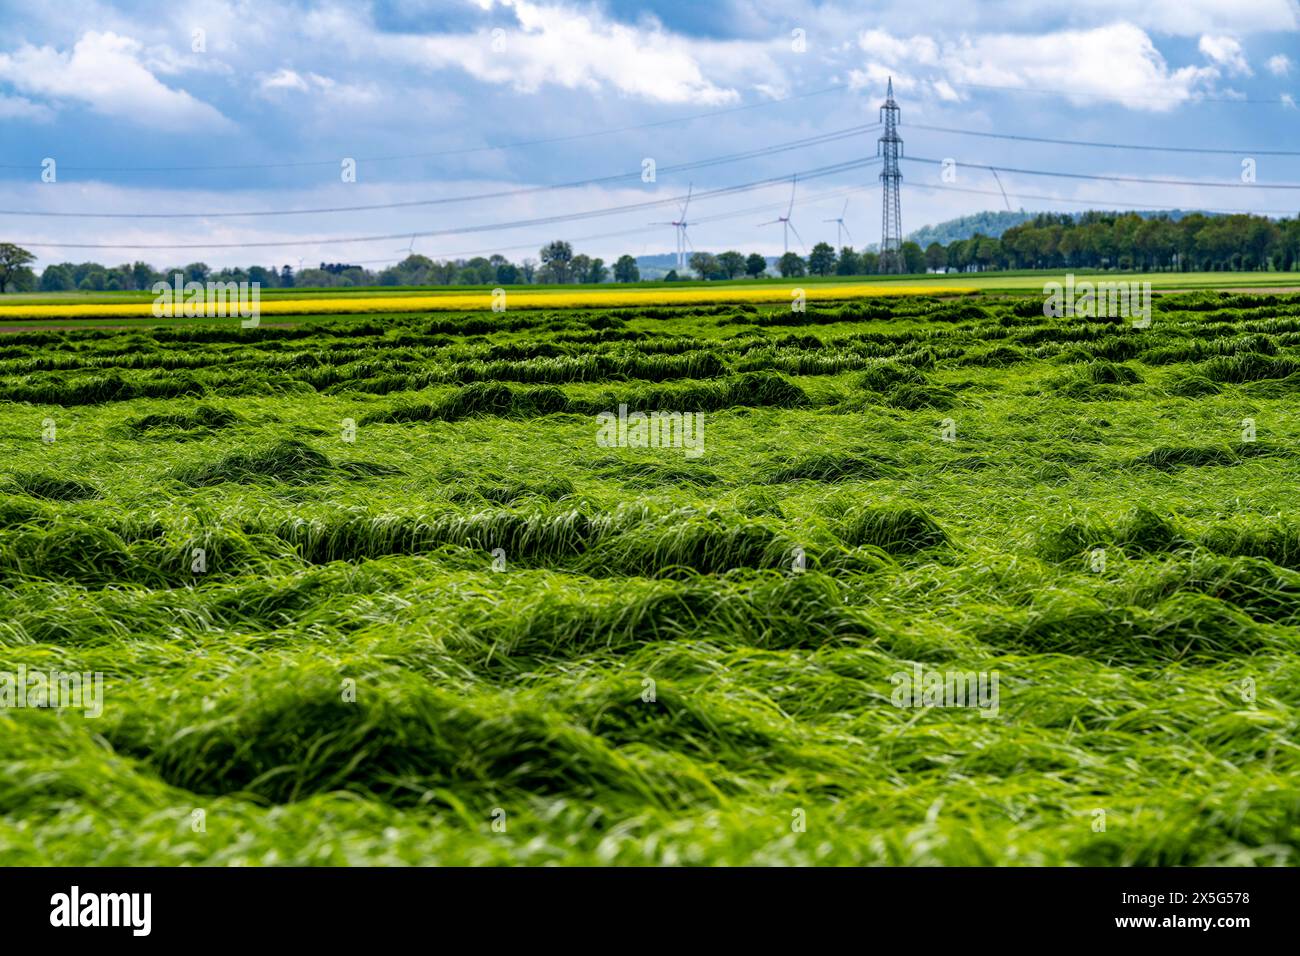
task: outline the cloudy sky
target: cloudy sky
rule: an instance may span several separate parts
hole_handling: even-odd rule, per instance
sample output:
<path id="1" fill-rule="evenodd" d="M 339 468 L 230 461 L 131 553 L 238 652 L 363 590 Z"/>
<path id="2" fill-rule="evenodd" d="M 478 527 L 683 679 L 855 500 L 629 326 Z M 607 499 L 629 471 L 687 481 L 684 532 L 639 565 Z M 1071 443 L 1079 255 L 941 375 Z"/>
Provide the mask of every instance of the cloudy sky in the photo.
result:
<path id="1" fill-rule="evenodd" d="M 520 260 L 554 237 L 606 259 L 672 250 L 673 200 L 692 188 L 690 237 L 698 249 L 782 252 L 781 228 L 757 225 L 783 212 L 798 173 L 793 221 L 805 243 L 834 238 L 840 209 L 856 246 L 880 241 L 879 168 L 852 164 L 875 156 L 879 104 L 890 75 L 903 113 L 905 230 L 987 208 L 1077 209 L 1142 205 L 1296 213 L 1300 172 L 1300 145 L 1300 4 L 1295 0 L 1114 0 L 962 3 L 699 0 L 396 0 L 386 3 L 199 0 L 0 2 L 0 241 L 17 241 L 50 261 L 252 264 L 346 261 L 379 267 L 413 250 L 437 258 L 499 252 Z M 1150 147 L 1213 148 L 1222 153 L 1094 148 L 969 135 L 982 132 Z M 1156 184 L 1031 175 L 1027 170 L 1227 184 L 1238 186 Z M 1243 160 L 1253 160 L 1255 182 L 1242 184 Z M 345 160 L 355 161 L 355 182 L 346 180 Z"/>

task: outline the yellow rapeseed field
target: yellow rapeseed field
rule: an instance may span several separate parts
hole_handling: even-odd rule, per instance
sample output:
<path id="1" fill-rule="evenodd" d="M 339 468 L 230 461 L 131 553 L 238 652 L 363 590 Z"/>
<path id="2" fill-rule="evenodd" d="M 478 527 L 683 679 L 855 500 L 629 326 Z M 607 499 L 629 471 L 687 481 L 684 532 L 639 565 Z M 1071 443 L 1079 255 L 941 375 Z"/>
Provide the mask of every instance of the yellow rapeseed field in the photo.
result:
<path id="1" fill-rule="evenodd" d="M 788 283 L 776 285 L 638 289 L 580 290 L 550 292 L 505 288 L 503 305 L 507 308 L 554 308 L 791 302 L 796 289 L 803 288 L 809 302 L 844 300 L 869 297 L 937 294 L 961 294 L 975 292 L 974 287 L 933 283 L 911 285 L 876 283 L 802 287 Z M 348 314 L 492 309 L 494 299 L 490 291 L 398 296 L 365 294 L 303 297 L 268 296 L 259 303 L 261 315 Z M 116 303 L 0 304 L 0 319 L 147 318 L 154 314 L 151 300 Z"/>

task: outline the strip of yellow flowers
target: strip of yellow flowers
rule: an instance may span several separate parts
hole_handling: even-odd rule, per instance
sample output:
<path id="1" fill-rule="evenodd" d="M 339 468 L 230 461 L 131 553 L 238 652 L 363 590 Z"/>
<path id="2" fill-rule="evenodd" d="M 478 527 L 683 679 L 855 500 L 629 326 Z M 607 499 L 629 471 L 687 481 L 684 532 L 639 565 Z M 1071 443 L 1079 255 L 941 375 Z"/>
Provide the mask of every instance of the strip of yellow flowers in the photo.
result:
<path id="1" fill-rule="evenodd" d="M 950 295 L 976 292 L 976 288 L 938 283 L 903 285 L 872 283 L 868 284 L 799 287 L 795 285 L 668 289 L 578 290 L 560 292 L 504 290 L 504 301 L 495 300 L 492 292 L 396 295 L 355 294 L 332 297 L 321 295 L 299 298 L 269 296 L 258 303 L 261 315 L 333 314 L 470 310 L 501 308 L 553 308 L 637 306 L 684 304 L 793 302 L 796 290 L 802 289 L 811 303 L 873 297 L 941 294 Z M 0 318 L 19 319 L 105 317 L 152 317 L 153 303 L 146 300 L 120 303 L 84 304 L 77 303 L 0 305 Z"/>

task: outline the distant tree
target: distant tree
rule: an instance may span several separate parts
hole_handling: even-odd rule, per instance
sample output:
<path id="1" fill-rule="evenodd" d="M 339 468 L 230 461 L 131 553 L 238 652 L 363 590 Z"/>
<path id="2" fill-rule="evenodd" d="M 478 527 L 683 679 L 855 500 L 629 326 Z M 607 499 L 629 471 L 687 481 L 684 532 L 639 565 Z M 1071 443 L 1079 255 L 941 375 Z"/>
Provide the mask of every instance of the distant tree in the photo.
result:
<path id="1" fill-rule="evenodd" d="M 584 254 L 580 254 L 572 257 L 569 264 L 569 281 L 576 283 L 586 283 L 590 281 L 589 276 L 592 261 L 590 257 Z"/>
<path id="2" fill-rule="evenodd" d="M 9 281 L 9 286 L 16 292 L 23 293 L 36 291 L 38 284 L 37 276 L 30 267 L 22 267 L 16 270 Z"/>
<path id="3" fill-rule="evenodd" d="M 786 252 L 778 262 L 778 270 L 783 278 L 800 277 L 806 275 L 807 266 L 804 259 L 794 252 Z"/>
<path id="4" fill-rule="evenodd" d="M 588 282 L 595 284 L 603 283 L 608 280 L 609 270 L 602 258 L 597 257 L 592 259 L 588 272 Z"/>
<path id="5" fill-rule="evenodd" d="M 729 250 L 722 253 L 717 256 L 718 267 L 727 279 L 733 279 L 745 273 L 746 260 L 742 254 L 733 250 Z"/>
<path id="6" fill-rule="evenodd" d="M 1001 249 L 999 240 L 986 236 L 980 238 L 975 250 L 975 258 L 982 270 L 990 268 L 999 256 Z"/>
<path id="7" fill-rule="evenodd" d="M 196 262 L 184 266 L 182 270 L 186 282 L 196 281 L 205 283 L 212 269 L 205 263 L 200 262 Z"/>
<path id="8" fill-rule="evenodd" d="M 1005 211 L 992 212 L 987 211 L 961 217 L 935 225 L 925 226 L 912 233 L 911 238 L 924 248 L 933 242 L 938 242 L 946 247 L 957 239 L 967 238 L 977 232 L 987 235 L 999 235 L 1004 231 L 1035 218 L 1034 214 L 1021 210 L 1017 212 Z"/>
<path id="9" fill-rule="evenodd" d="M 215 281 L 227 282 L 232 281 L 237 282 L 244 282 L 249 281 L 249 272 L 240 267 L 229 267 L 222 270 L 214 277 Z M 352 267 L 358 271 L 360 267 Z"/>
<path id="10" fill-rule="evenodd" d="M 869 251 L 864 251 L 861 255 L 861 269 L 859 274 L 866 275 L 872 275 L 879 273 L 879 257 L 877 253 Z"/>
<path id="11" fill-rule="evenodd" d="M 449 285 L 453 284 L 459 271 L 459 266 L 455 261 L 432 261 L 427 271 L 426 283 L 434 285 Z"/>
<path id="12" fill-rule="evenodd" d="M 344 263 L 331 263 L 321 262 L 319 268 L 320 270 L 336 277 L 350 277 L 354 280 L 363 278 L 366 273 L 361 266 Z M 218 274 L 218 278 L 227 278 L 233 280 L 240 280 L 244 278 L 243 270 L 237 269 L 224 269 Z"/>
<path id="13" fill-rule="evenodd" d="M 522 273 L 519 267 L 508 261 L 503 261 L 495 265 L 495 280 L 500 286 L 517 284 L 521 281 Z"/>
<path id="14" fill-rule="evenodd" d="M 137 261 L 132 266 L 133 281 L 136 289 L 143 290 L 148 290 L 159 279 L 158 275 L 149 264 L 142 261 Z"/>
<path id="15" fill-rule="evenodd" d="M 412 254 L 394 267 L 397 279 L 395 284 L 402 285 L 422 285 L 433 284 L 437 281 L 433 275 L 435 264 L 430 258 L 420 254 Z"/>
<path id="16" fill-rule="evenodd" d="M 1280 250 L 1278 258 L 1278 268 L 1282 271 L 1290 271 L 1300 266 L 1300 217 L 1281 224 L 1282 237 L 1280 241 Z"/>
<path id="17" fill-rule="evenodd" d="M 614 266 L 613 272 L 615 281 L 627 283 L 640 281 L 639 269 L 635 259 L 630 255 L 625 254 L 619 257 Z"/>
<path id="18" fill-rule="evenodd" d="M 704 252 L 696 252 L 691 255 L 689 262 L 691 269 L 697 273 L 700 279 L 704 280 L 709 278 L 719 271 L 718 259 L 712 254 Z"/>
<path id="19" fill-rule="evenodd" d="M 860 275 L 864 273 L 862 258 L 852 247 L 845 247 L 840 250 L 836 268 L 836 275 L 847 276 Z"/>
<path id="20" fill-rule="evenodd" d="M 808 269 L 811 274 L 822 276 L 826 276 L 834 273 L 836 262 L 836 255 L 832 246 L 824 242 L 819 242 L 813 247 L 808 260 Z"/>
<path id="21" fill-rule="evenodd" d="M 904 271 L 908 273 L 919 273 L 924 272 L 925 266 L 924 254 L 920 247 L 917 243 L 909 241 L 903 243 L 901 249 L 904 265 Z"/>
<path id="22" fill-rule="evenodd" d="M 945 269 L 947 265 L 947 252 L 944 247 L 937 242 L 931 242 L 925 250 L 924 254 L 925 264 L 927 269 L 936 271 L 941 269 Z"/>
<path id="23" fill-rule="evenodd" d="M 256 283 L 263 288 L 275 288 L 279 277 L 273 268 L 269 269 L 262 266 L 252 266 L 248 271 L 248 278 L 250 283 Z"/>
<path id="24" fill-rule="evenodd" d="M 1145 220 L 1138 230 L 1135 239 L 1135 244 L 1145 268 L 1164 268 L 1172 263 L 1176 255 L 1178 235 L 1177 227 L 1168 218 L 1158 217 Z"/>
<path id="25" fill-rule="evenodd" d="M 537 269 L 537 261 L 530 258 L 525 258 L 520 265 L 520 269 L 525 284 L 532 284 L 535 278 Z"/>
<path id="26" fill-rule="evenodd" d="M 295 284 L 294 270 L 286 263 L 282 268 L 280 274 L 280 286 L 284 288 L 293 288 Z"/>
<path id="27" fill-rule="evenodd" d="M 745 259 L 745 274 L 756 279 L 767 271 L 767 261 L 765 257 L 757 253 L 752 253 Z"/>
<path id="28" fill-rule="evenodd" d="M 948 244 L 947 249 L 948 267 L 953 270 L 960 271 L 965 271 L 970 263 L 970 240 L 957 240 Z"/>
<path id="29" fill-rule="evenodd" d="M 496 280 L 497 269 L 490 260 L 484 257 L 473 257 L 465 263 L 460 270 L 463 280 L 460 284 L 481 285 L 492 285 Z"/>
<path id="30" fill-rule="evenodd" d="M 108 269 L 109 281 L 116 280 L 119 289 L 124 290 L 135 290 L 134 277 L 130 263 L 125 263 Z"/>
<path id="31" fill-rule="evenodd" d="M 48 266 L 43 270 L 40 281 L 40 290 L 46 292 L 70 291 L 76 288 L 76 280 L 71 265 L 67 263 Z"/>
<path id="32" fill-rule="evenodd" d="M 332 287 L 338 284 L 336 275 L 321 268 L 307 268 L 299 271 L 294 278 L 296 287 L 315 288 L 325 288 Z"/>
<path id="33" fill-rule="evenodd" d="M 104 291 L 107 281 L 107 272 L 102 265 L 94 264 L 89 264 L 89 268 L 85 270 L 82 278 L 78 285 L 78 289 L 89 291 Z"/>
<path id="34" fill-rule="evenodd" d="M 573 252 L 570 243 L 558 240 L 550 243 L 542 248 L 539 253 L 542 264 L 549 267 L 555 282 L 561 283 L 569 281 L 570 264 L 573 258 Z"/>
<path id="35" fill-rule="evenodd" d="M 679 281 L 680 277 L 675 269 L 671 269 L 664 278 L 664 281 L 671 282 Z"/>
<path id="36" fill-rule="evenodd" d="M 26 268 L 36 258 L 29 251 L 11 243 L 0 243 L 0 295 L 4 292 L 21 270 Z"/>

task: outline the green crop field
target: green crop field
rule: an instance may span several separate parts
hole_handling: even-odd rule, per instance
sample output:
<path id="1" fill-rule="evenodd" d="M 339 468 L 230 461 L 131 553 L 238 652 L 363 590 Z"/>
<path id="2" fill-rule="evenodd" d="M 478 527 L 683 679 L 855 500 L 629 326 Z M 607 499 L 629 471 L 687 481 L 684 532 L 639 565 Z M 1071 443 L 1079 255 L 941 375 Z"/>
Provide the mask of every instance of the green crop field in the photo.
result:
<path id="1" fill-rule="evenodd" d="M 24 329 L 0 337 L 0 672 L 102 674 L 102 708 L 0 707 L 0 864 L 851 864 L 1295 865 L 1300 837 L 1300 482 L 1300 295 L 1196 290 L 1157 297 L 1149 328 L 1118 319 L 1044 318 L 1041 296 L 921 297 L 811 305 L 806 313 L 765 305 L 373 315 L 243 329 L 231 320 L 168 327 Z M 611 446 L 597 417 L 620 409 L 702 415 L 701 448 Z M 948 690 L 952 675 L 969 675 L 992 696 L 928 696 L 934 674 Z M 918 674 L 927 694 L 899 699 Z"/>
<path id="2" fill-rule="evenodd" d="M 1068 270 L 1004 270 L 974 273 L 849 276 L 804 276 L 797 279 L 747 278 L 721 282 L 693 280 L 639 282 L 615 287 L 629 289 L 718 289 L 792 285 L 827 287 L 850 285 L 906 285 L 963 286 L 990 292 L 1041 292 L 1048 281 L 1064 282 L 1069 274 L 1081 280 L 1150 283 L 1153 290 L 1168 291 L 1208 289 L 1293 289 L 1300 293 L 1300 272 L 1121 272 L 1086 269 Z M 491 292 L 491 286 L 453 286 L 403 287 L 376 286 L 356 289 L 335 287 L 261 288 L 260 295 L 267 300 L 354 297 L 417 297 L 431 294 L 460 295 L 474 291 Z M 118 304 L 132 302 L 151 302 L 157 297 L 149 290 L 126 292 L 46 292 L 7 294 L 0 301 L 0 321 L 8 324 L 15 321 L 3 316 L 8 308 L 24 305 Z M 580 285 L 508 287 L 508 291 L 526 292 L 531 295 L 569 296 L 574 290 L 611 291 L 609 283 L 598 285 Z"/>

